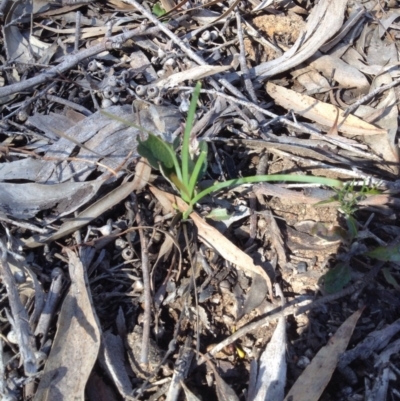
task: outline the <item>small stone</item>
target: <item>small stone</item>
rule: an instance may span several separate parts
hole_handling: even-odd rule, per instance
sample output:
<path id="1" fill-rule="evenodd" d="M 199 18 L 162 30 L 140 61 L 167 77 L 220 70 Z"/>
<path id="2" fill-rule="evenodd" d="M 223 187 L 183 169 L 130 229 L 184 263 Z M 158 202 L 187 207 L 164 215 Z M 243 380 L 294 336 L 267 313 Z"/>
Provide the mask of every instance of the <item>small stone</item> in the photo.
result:
<path id="1" fill-rule="evenodd" d="M 297 264 L 296 269 L 298 274 L 303 274 L 307 272 L 307 263 L 303 261 L 302 261 Z"/>
<path id="2" fill-rule="evenodd" d="M 301 356 L 298 361 L 297 363 L 297 367 L 301 368 L 299 369 L 305 369 L 310 363 L 310 359 L 305 356 Z"/>

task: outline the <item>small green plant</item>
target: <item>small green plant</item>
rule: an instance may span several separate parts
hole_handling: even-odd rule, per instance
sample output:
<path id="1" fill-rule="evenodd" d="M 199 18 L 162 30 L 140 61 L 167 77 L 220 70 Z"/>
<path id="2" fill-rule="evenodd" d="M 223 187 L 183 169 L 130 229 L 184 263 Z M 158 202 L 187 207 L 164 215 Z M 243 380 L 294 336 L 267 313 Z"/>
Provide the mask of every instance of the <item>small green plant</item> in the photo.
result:
<path id="1" fill-rule="evenodd" d="M 339 209 L 344 215 L 348 230 L 348 242 L 351 243 L 357 236 L 358 232 L 355 218 L 353 217 L 359 206 L 359 202 L 366 198 L 367 195 L 374 195 L 382 193 L 375 186 L 369 186 L 364 182 L 360 189 L 356 191 L 354 181 L 346 184 L 339 188 L 332 188 L 336 193 L 336 195 L 324 201 L 319 202 L 314 206 L 318 206 L 334 202 L 339 202 Z"/>
<path id="2" fill-rule="evenodd" d="M 339 202 L 341 211 L 343 212 L 345 216 L 352 216 L 358 209 L 359 202 L 364 199 L 368 195 L 374 195 L 382 193 L 375 186 L 369 186 L 364 182 L 360 189 L 356 191 L 354 180 L 353 182 L 347 183 L 339 188 L 334 188 L 336 195 L 325 201 L 320 202 L 316 205 L 321 205 L 332 202 Z"/>
<path id="3" fill-rule="evenodd" d="M 162 7 L 161 3 L 157 2 L 157 4 L 156 2 L 152 8 L 152 13 L 158 17 L 161 17 L 167 13 L 166 10 Z"/>
<path id="4" fill-rule="evenodd" d="M 347 226 L 347 230 L 336 227 L 334 232 L 343 239 L 349 251 L 353 243 L 358 237 L 358 232 L 357 223 L 354 215 L 359 207 L 359 203 L 369 195 L 374 195 L 382 193 L 376 186 L 369 186 L 364 182 L 359 190 L 355 189 L 355 182 L 345 183 L 341 188 L 333 188 L 336 194 L 327 200 L 318 203 L 314 206 L 322 205 L 334 202 L 339 202 L 339 210 L 343 213 Z M 326 273 L 320 277 L 319 284 L 327 294 L 335 293 L 343 289 L 351 281 L 351 253 L 349 253 L 345 261 L 338 263 Z M 379 247 L 372 251 L 363 255 L 375 258 L 379 260 L 389 260 L 388 258 L 392 257 L 396 260 L 396 251 L 398 248 Z"/>
<path id="5" fill-rule="evenodd" d="M 204 197 L 228 187 L 249 183 L 278 181 L 312 183 L 317 183 L 338 188 L 342 187 L 342 181 L 320 177 L 293 175 L 265 175 L 245 177 L 218 183 L 208 188 L 201 191 L 197 191 L 197 186 L 206 171 L 207 165 L 207 142 L 200 141 L 197 152 L 190 152 L 190 136 L 201 87 L 200 83 L 197 83 L 191 101 L 183 137 L 181 149 L 181 157 L 178 156 L 177 151 L 179 144 L 176 142 L 172 144 L 168 143 L 161 138 L 151 133 L 148 134 L 148 138 L 144 141 L 140 141 L 138 148 L 138 152 L 141 156 L 145 157 L 153 168 L 160 170 L 164 177 L 176 187 L 180 194 L 183 200 L 189 204 L 189 208 L 182 217 L 187 218 L 193 209 L 194 205 Z"/>

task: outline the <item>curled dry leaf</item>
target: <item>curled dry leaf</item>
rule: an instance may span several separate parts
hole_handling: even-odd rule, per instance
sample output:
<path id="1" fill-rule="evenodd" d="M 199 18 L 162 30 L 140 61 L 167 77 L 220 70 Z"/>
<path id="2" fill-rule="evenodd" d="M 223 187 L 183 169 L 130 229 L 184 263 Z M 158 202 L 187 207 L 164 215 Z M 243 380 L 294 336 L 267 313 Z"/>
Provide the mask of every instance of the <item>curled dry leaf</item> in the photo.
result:
<path id="1" fill-rule="evenodd" d="M 269 82 L 266 86 L 267 92 L 275 101 L 279 105 L 287 109 L 291 109 L 298 114 L 325 126 L 330 127 L 334 125 L 337 115 L 338 109 L 336 106 L 322 102 L 316 99 L 282 87 Z M 386 130 L 378 128 L 352 115 L 345 118 L 343 110 L 339 110 L 339 114 L 337 131 L 353 136 L 358 135 L 386 135 Z"/>
<path id="2" fill-rule="evenodd" d="M 265 79 L 283 72 L 297 66 L 316 53 L 322 45 L 336 34 L 342 26 L 345 11 L 347 4 L 347 0 L 321 0 L 312 10 L 308 19 L 305 34 L 301 35 L 291 49 L 278 58 L 259 65 L 250 71 L 259 79 Z"/>

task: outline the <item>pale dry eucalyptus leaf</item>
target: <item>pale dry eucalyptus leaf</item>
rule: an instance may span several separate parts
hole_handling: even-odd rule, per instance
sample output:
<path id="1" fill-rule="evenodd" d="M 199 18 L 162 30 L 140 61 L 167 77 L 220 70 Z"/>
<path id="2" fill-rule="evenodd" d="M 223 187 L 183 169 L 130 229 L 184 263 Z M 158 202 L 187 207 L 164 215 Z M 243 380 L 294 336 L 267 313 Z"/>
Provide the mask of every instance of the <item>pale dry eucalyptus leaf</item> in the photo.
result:
<path id="1" fill-rule="evenodd" d="M 127 197 L 128 197 L 131 192 L 140 190 L 147 184 L 150 177 L 151 167 L 145 162 L 139 161 L 136 167 L 134 180 L 131 182 L 125 182 L 109 193 L 81 212 L 77 217 L 63 223 L 56 233 L 53 233 L 46 236 L 34 236 L 25 241 L 25 247 L 33 248 L 41 246 L 46 242 L 50 242 L 63 237 L 87 225 L 93 220 Z"/>
<path id="2" fill-rule="evenodd" d="M 110 330 L 103 333 L 102 342 L 102 346 L 100 352 L 100 362 L 103 366 L 120 393 L 124 397 L 132 393 L 133 390 L 131 382 L 125 367 L 125 347 L 122 338 L 118 335 L 112 334 Z"/>
<path id="3" fill-rule="evenodd" d="M 203 25 L 208 25 L 212 23 L 218 18 L 221 16 L 221 13 L 211 10 L 207 8 L 208 9 L 204 9 L 196 10 L 193 14 L 192 18 L 200 24 Z M 220 22 L 224 22 L 226 21 L 226 17 L 225 17 L 218 21 Z"/>
<path id="4" fill-rule="evenodd" d="M 325 103 L 313 98 L 274 84 L 270 81 L 266 87 L 268 93 L 275 101 L 279 105 L 287 109 L 291 109 L 296 113 L 320 124 L 327 127 L 332 127 L 335 123 L 338 112 L 339 114 L 338 125 L 337 127 L 338 131 L 351 136 L 362 135 L 386 135 L 386 130 L 378 128 L 352 115 L 344 117 L 344 112 L 333 105 Z"/>
<path id="5" fill-rule="evenodd" d="M 97 166 L 93 164 L 99 160 L 99 156 L 93 153 L 81 148 L 77 157 L 83 161 L 60 162 L 68 158 L 77 146 L 76 141 L 97 153 L 109 157 L 101 161 L 103 164 L 115 169 L 123 161 L 128 154 L 130 150 L 135 151 L 139 132 L 136 128 L 128 127 L 119 121 L 113 120 L 99 112 L 97 112 L 63 132 L 56 127 L 52 128 L 47 126 L 46 130 L 52 130 L 53 134 L 59 138 L 53 145 L 51 145 L 45 155 L 48 162 L 44 168 L 40 171 L 37 177 L 37 182 L 52 183 L 58 183 L 73 177 L 81 181 L 85 180 Z M 114 106 L 108 109 L 109 114 L 110 113 L 128 121 L 136 121 L 136 117 L 132 117 L 131 107 L 127 106 Z M 120 143 L 127 140 L 126 146 L 121 149 Z M 84 160 L 89 160 L 85 164 Z M 81 172 L 77 176 L 76 172 Z"/>
<path id="6" fill-rule="evenodd" d="M 386 168 L 395 174 L 398 174 L 398 168 L 397 166 L 400 160 L 399 149 L 395 141 L 398 130 L 398 114 L 397 99 L 395 90 L 392 88 L 385 92 L 376 108 L 372 108 L 369 106 L 362 106 L 356 111 L 355 115 L 365 115 L 365 118 L 370 118 L 376 116 L 372 122 L 387 131 L 387 135 L 374 135 L 369 137 L 365 137 L 364 141 L 373 149 L 375 153 L 382 157 L 386 161 L 390 163 Z M 392 82 L 392 79 L 389 73 L 385 73 L 380 75 L 376 78 L 371 86 L 371 91 L 378 87 Z"/>
<path id="7" fill-rule="evenodd" d="M 331 90 L 328 80 L 318 72 L 312 68 L 302 69 L 302 72 L 298 74 L 298 72 L 292 73 L 292 75 L 295 75 L 297 80 L 301 85 L 305 87 L 307 95 L 312 95 L 318 93 L 324 93 Z"/>
<path id="8" fill-rule="evenodd" d="M 66 248 L 69 261 L 69 269 L 71 284 L 62 306 L 57 325 L 57 332 L 35 396 L 33 401 L 58 401 L 67 400 L 84 401 L 84 390 L 91 371 L 97 358 L 100 346 L 100 330 L 98 321 L 92 306 L 91 295 L 88 291 L 90 288 L 86 274 L 86 270 L 88 266 L 84 266 L 82 262 L 74 252 Z"/>
<path id="9" fill-rule="evenodd" d="M 380 65 L 370 65 L 366 64 L 363 58 L 357 50 L 352 47 L 350 47 L 342 57 L 342 58 L 347 64 L 352 66 L 356 68 L 360 71 L 365 74 L 372 75 L 377 75 L 383 71 L 383 67 Z"/>
<path id="10" fill-rule="evenodd" d="M 122 165 L 132 158 L 139 157 L 136 151 L 139 135 L 144 135 L 140 129 L 127 125 L 123 121 L 134 124 L 162 137 L 169 142 L 171 134 L 180 126 L 180 114 L 174 106 L 162 106 L 148 105 L 138 110 L 139 118 L 137 114 L 132 112 L 132 107 L 128 105 L 122 106 L 112 106 L 105 111 L 116 118 L 103 114 L 99 111 L 78 122 L 65 131 L 50 125 L 51 121 L 42 117 L 31 119 L 32 124 L 39 125 L 41 121 L 45 122 L 44 129 L 47 134 L 60 138 L 50 146 L 44 157 L 48 161 L 38 174 L 36 180 L 48 184 L 62 182 L 73 178 L 77 181 L 84 181 L 95 169 L 103 173 L 99 179 L 109 176 L 109 180 L 113 181 L 118 177 L 114 175 L 110 176 L 111 172 L 120 169 Z M 79 153 L 71 160 L 67 159 L 78 145 Z M 133 105 L 137 106 L 137 100 Z"/>
<path id="11" fill-rule="evenodd" d="M 202 66 L 196 66 L 184 71 L 175 73 L 166 78 L 162 79 L 155 83 L 156 86 L 162 88 L 171 88 L 177 86 L 183 82 L 188 80 L 192 80 L 196 81 L 209 76 L 229 70 L 232 67 L 229 65 L 225 66 L 200 65 Z"/>
<path id="12" fill-rule="evenodd" d="M 370 85 L 365 75 L 352 65 L 348 64 L 336 57 L 328 55 L 323 55 L 318 51 L 314 56 L 310 58 L 309 66 L 321 73 L 328 79 L 332 79 L 337 82 L 342 88 L 352 88 L 356 94 L 367 93 Z"/>
<path id="13" fill-rule="evenodd" d="M 358 320 L 363 310 L 361 309 L 352 314 L 338 329 L 334 335 L 329 340 L 326 346 L 322 347 L 294 384 L 286 396 L 285 401 L 289 401 L 294 399 L 297 401 L 315 401 L 319 400 L 322 393 L 329 382 L 338 362 L 340 356 L 346 349 Z"/>
<path id="14" fill-rule="evenodd" d="M 181 385 L 184 391 L 185 395 L 187 401 L 201 401 L 186 385 L 183 381 L 181 381 Z"/>
<path id="15" fill-rule="evenodd" d="M 53 185 L 47 185 L 32 183 L 21 184 L 7 183 L 0 183 L 0 212 L 12 217 L 22 219 L 26 219 L 34 217 L 40 211 L 47 210 L 51 211 L 53 215 L 53 220 L 73 212 L 86 203 L 95 195 L 102 184 L 101 180 L 81 183 L 77 182 L 70 182 Z"/>
<path id="16" fill-rule="evenodd" d="M 399 61 L 396 43 L 392 41 L 389 35 L 388 35 L 383 38 L 380 37 L 378 24 L 374 28 L 368 44 L 365 49 L 366 53 L 366 62 L 370 65 L 378 65 L 385 66 L 389 64 L 395 64 Z"/>
<path id="17" fill-rule="evenodd" d="M 32 3 L 21 0 L 13 2 L 11 7 L 5 18 L 5 24 L 3 27 L 4 47 L 6 51 L 8 61 L 16 62 L 18 63 L 18 67 L 22 72 L 26 67 L 25 65 L 36 63 L 27 37 L 30 33 L 28 32 L 21 33 L 19 25 L 13 24 L 12 22 L 19 19 L 24 15 L 26 19 L 32 12 Z"/>
<path id="18" fill-rule="evenodd" d="M 260 356 L 258 373 L 254 392 L 252 398 L 253 401 L 270 401 L 268 400 L 281 401 L 284 399 L 284 391 L 286 383 L 286 372 L 287 368 L 286 359 L 286 326 L 285 317 L 278 318 L 278 323 L 271 338 L 264 351 Z"/>
<path id="19" fill-rule="evenodd" d="M 45 136 L 53 141 L 57 141 L 60 138 L 53 129 L 56 127 L 58 131 L 65 132 L 73 127 L 77 122 L 73 119 L 65 115 L 54 113 L 52 112 L 46 115 L 37 113 L 29 117 L 25 125 L 34 127 L 39 130 L 43 131 Z"/>
<path id="20" fill-rule="evenodd" d="M 33 158 L 26 158 L 17 160 L 7 163 L 0 163 L 0 181 L 20 180 L 35 181 L 35 179 L 37 174 L 46 162 L 45 161 Z"/>

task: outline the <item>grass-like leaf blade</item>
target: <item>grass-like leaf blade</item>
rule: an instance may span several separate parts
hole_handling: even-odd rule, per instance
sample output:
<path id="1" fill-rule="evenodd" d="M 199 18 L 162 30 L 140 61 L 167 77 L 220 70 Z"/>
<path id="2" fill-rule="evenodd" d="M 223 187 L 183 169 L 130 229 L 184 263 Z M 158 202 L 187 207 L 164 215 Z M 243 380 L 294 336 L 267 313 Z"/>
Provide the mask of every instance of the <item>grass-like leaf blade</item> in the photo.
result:
<path id="1" fill-rule="evenodd" d="M 198 82 L 193 92 L 186 122 L 183 138 L 181 155 L 182 163 L 182 176 L 184 185 L 189 186 L 189 175 L 191 172 L 189 171 L 190 165 L 190 155 L 189 148 L 190 136 L 194 121 L 197 104 L 201 88 L 201 84 L 202 83 Z"/>
<path id="2" fill-rule="evenodd" d="M 158 170 L 158 163 L 160 163 L 164 166 L 169 169 L 174 167 L 174 157 L 172 153 L 173 152 L 171 146 L 163 140 L 157 136 L 150 133 L 148 137 L 145 141 L 140 141 L 138 147 L 138 153 L 142 156 L 147 158 L 153 167 L 154 159 L 156 162 L 157 168 Z"/>

